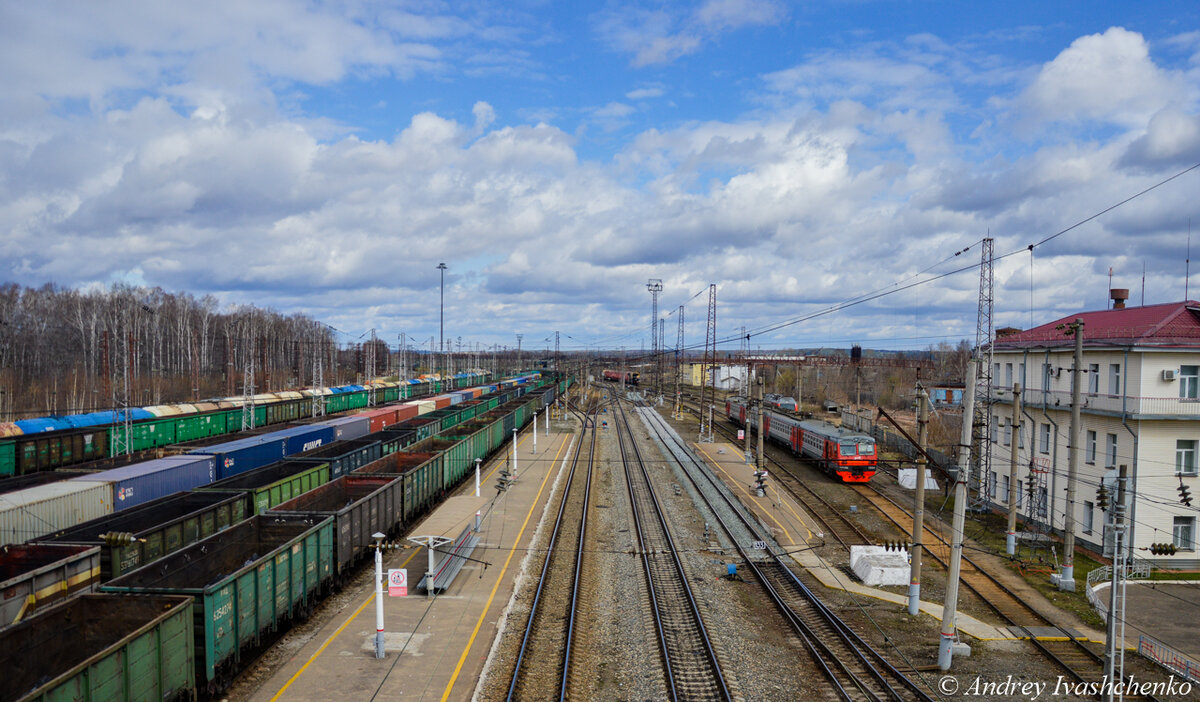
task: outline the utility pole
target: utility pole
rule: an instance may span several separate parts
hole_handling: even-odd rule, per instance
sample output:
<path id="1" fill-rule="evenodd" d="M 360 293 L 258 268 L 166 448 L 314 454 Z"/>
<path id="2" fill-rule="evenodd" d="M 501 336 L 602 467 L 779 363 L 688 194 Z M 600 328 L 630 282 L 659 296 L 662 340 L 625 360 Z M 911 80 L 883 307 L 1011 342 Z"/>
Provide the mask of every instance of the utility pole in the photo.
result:
<path id="1" fill-rule="evenodd" d="M 1007 529 L 1006 536 L 1006 553 L 1011 556 L 1016 554 L 1016 530 L 1017 506 L 1020 492 L 1017 488 L 1017 482 L 1019 455 L 1019 445 L 1022 390 L 1020 382 L 1014 382 L 1012 389 L 1012 414 L 1010 420 L 1011 429 L 1010 464 L 1007 499 L 1008 503 Z"/>
<path id="2" fill-rule="evenodd" d="M 1083 358 L 1084 324 L 1082 318 L 1077 318 L 1070 326 L 1068 333 L 1074 333 L 1074 351 L 1072 373 L 1072 390 L 1071 415 L 1069 433 L 1067 492 L 1064 527 L 1064 548 L 1063 561 L 1057 583 L 1060 590 L 1075 592 L 1074 565 L 1076 494 L 1080 447 L 1079 439 L 1081 420 L 1081 392 L 1083 380 Z"/>
<path id="3" fill-rule="evenodd" d="M 1124 519 L 1127 476 L 1127 465 L 1121 464 L 1117 480 L 1116 500 L 1110 513 L 1110 526 L 1114 540 L 1113 559 L 1105 642 L 1105 678 L 1110 686 L 1102 697 L 1107 701 L 1115 699 L 1111 686 L 1124 680 L 1123 667 L 1124 658 L 1125 596 L 1126 549 L 1124 545 L 1125 525 Z"/>
<path id="4" fill-rule="evenodd" d="M 702 382 L 702 387 L 700 411 L 701 415 L 699 437 L 700 442 L 712 442 L 713 429 L 711 419 L 711 410 L 707 423 L 704 417 L 704 412 L 715 397 L 715 387 L 711 391 L 709 387 L 715 382 L 715 377 L 710 377 L 714 372 L 716 357 L 716 284 L 714 283 L 709 286 L 708 316 L 704 357 L 701 376 Z"/>
<path id="5" fill-rule="evenodd" d="M 920 449 L 916 461 L 916 475 L 913 531 L 911 553 L 911 573 L 908 602 L 908 613 L 914 616 L 919 613 L 920 597 L 920 582 L 922 565 L 926 466 L 926 455 L 928 432 L 929 400 L 924 388 L 918 380 L 916 388 L 918 405 L 918 445 Z"/>
<path id="6" fill-rule="evenodd" d="M 746 391 L 746 421 L 744 422 L 745 434 L 744 439 L 745 443 L 744 450 L 744 457 L 745 463 L 749 465 L 753 460 L 751 445 L 751 428 L 754 418 L 754 404 L 753 389 L 747 384 Z M 747 378 L 749 378 L 749 371 L 747 371 Z"/>
<path id="7" fill-rule="evenodd" d="M 325 352 L 325 340 L 319 336 L 316 341 L 317 347 L 313 356 L 313 386 L 315 391 L 313 395 L 313 417 L 320 417 L 325 415 L 325 397 L 323 393 L 324 384 L 323 377 L 323 363 Z"/>
<path id="8" fill-rule="evenodd" d="M 665 319 L 660 318 L 658 321 L 658 336 L 660 348 L 657 357 L 657 367 L 658 387 L 657 402 L 661 407 L 662 401 L 662 397 L 665 385 L 664 373 L 665 339 Z"/>
<path id="9" fill-rule="evenodd" d="M 682 357 L 684 345 L 685 331 L 685 308 L 683 304 L 678 307 L 678 322 L 677 339 L 675 351 L 675 385 L 674 389 L 675 399 L 674 409 L 672 414 L 673 418 L 682 419 L 681 391 L 680 389 L 682 370 Z"/>
<path id="10" fill-rule="evenodd" d="M 956 644 L 956 615 L 964 533 L 965 511 L 968 498 L 967 491 L 972 431 L 971 423 L 975 398 L 976 359 L 969 359 L 967 365 L 959 448 L 957 460 L 958 467 L 954 482 L 954 509 L 952 523 L 951 548 L 939 644 L 938 663 L 940 670 L 949 671 L 956 648 L 964 648 L 967 656 L 971 649 L 964 644 Z"/>
<path id="11" fill-rule="evenodd" d="M 517 370 L 519 373 L 521 366 L 521 345 L 523 338 L 523 334 L 516 334 L 517 342 Z"/>
<path id="12" fill-rule="evenodd" d="M 444 366 L 444 353 L 445 349 L 444 338 L 444 274 L 447 267 L 444 262 L 440 262 L 437 267 L 440 272 L 440 286 L 439 309 L 439 350 L 440 360 Z"/>
<path id="13" fill-rule="evenodd" d="M 368 386 L 368 406 L 376 406 L 375 386 L 374 382 L 376 374 L 376 328 L 370 330 L 371 339 L 370 337 L 369 350 L 365 361 L 366 375 L 366 379 Z"/>
<path id="14" fill-rule="evenodd" d="M 762 376 L 758 376 L 756 380 L 755 391 L 756 389 L 756 411 L 757 449 L 755 457 L 755 467 L 756 477 L 760 477 L 759 485 L 761 485 L 761 474 L 763 470 L 763 465 L 764 437 L 766 432 L 765 421 L 765 415 L 763 409 L 763 380 Z"/>
<path id="15" fill-rule="evenodd" d="M 646 286 L 652 297 L 652 311 L 651 322 L 652 344 L 652 358 L 654 359 L 655 377 L 653 384 L 654 389 L 660 389 L 661 367 L 659 356 L 659 349 L 660 343 L 658 331 L 659 329 L 657 309 L 657 303 L 658 295 L 663 289 L 662 279 L 649 279 Z"/>

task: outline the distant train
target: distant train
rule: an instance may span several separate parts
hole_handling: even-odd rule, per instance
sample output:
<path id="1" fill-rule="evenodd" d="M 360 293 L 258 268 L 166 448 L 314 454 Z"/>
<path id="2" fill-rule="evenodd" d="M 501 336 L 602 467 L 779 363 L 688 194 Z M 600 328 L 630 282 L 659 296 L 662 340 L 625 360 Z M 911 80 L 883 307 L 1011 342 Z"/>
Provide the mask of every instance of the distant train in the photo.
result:
<path id="1" fill-rule="evenodd" d="M 628 385 L 639 385 L 639 372 L 625 371 L 604 370 L 602 373 L 603 380 L 614 383 L 623 381 Z"/>
<path id="2" fill-rule="evenodd" d="M 866 483 L 876 473 L 877 455 L 875 440 L 869 435 L 836 426 L 820 420 L 800 420 L 766 408 L 763 413 L 766 427 L 766 436 L 796 453 L 812 460 L 824 471 L 847 483 Z M 747 410 L 744 398 L 730 398 L 726 403 L 726 416 L 736 424 L 747 426 Z"/>

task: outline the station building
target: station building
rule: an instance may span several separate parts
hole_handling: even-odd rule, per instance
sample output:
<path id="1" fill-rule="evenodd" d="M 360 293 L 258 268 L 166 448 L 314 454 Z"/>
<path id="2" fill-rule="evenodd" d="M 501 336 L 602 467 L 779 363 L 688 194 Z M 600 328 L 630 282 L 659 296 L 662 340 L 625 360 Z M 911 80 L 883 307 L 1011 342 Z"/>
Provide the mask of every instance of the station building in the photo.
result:
<path id="1" fill-rule="evenodd" d="M 1200 499 L 1191 508 L 1181 504 L 1179 486 L 1185 485 L 1194 497 L 1199 487 L 1197 451 L 1200 439 L 1200 302 L 1188 301 L 1138 307 L 1124 307 L 1125 291 L 1113 291 L 1114 308 L 1074 314 L 1028 330 L 998 330 L 993 352 L 990 440 L 990 470 L 983 485 L 994 507 L 1007 510 L 1010 498 L 1017 501 L 1019 515 L 1028 523 L 1039 524 L 1061 534 L 1065 524 L 1074 344 L 1069 325 L 1082 320 L 1083 348 L 1080 439 L 1082 447 L 1077 474 L 1075 529 L 1076 543 L 1100 553 L 1111 550 L 1111 535 L 1106 532 L 1107 515 L 1097 504 L 1102 478 L 1115 476 L 1117 465 L 1129 466 L 1127 523 L 1132 556 L 1172 568 L 1200 567 L 1197 527 Z M 1173 556 L 1152 556 L 1147 547 L 1156 543 L 1173 543 L 1179 552 Z M 1014 382 L 1020 384 L 1023 407 L 1019 423 L 1012 420 Z M 1018 481 L 1010 486 L 1011 442 L 1018 442 Z"/>

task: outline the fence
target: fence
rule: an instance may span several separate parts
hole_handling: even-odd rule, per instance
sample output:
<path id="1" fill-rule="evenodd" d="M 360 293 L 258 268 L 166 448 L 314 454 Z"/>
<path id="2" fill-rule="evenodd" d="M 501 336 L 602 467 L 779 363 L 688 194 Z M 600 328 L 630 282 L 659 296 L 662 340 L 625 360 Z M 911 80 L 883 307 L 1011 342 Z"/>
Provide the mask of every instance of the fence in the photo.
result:
<path id="1" fill-rule="evenodd" d="M 1138 653 L 1161 666 L 1165 669 L 1180 676 L 1189 681 L 1200 683 L 1200 665 L 1193 661 L 1174 649 L 1148 636 L 1139 636 Z"/>
<path id="2" fill-rule="evenodd" d="M 1107 602 L 1095 593 L 1095 586 L 1100 583 L 1110 583 L 1112 576 L 1112 566 L 1106 565 L 1087 572 L 1085 593 L 1089 603 L 1092 607 L 1103 619 L 1107 620 L 1108 609 Z M 1127 566 L 1127 579 L 1148 579 L 1153 571 L 1153 566 L 1149 561 L 1134 558 L 1131 564 Z"/>

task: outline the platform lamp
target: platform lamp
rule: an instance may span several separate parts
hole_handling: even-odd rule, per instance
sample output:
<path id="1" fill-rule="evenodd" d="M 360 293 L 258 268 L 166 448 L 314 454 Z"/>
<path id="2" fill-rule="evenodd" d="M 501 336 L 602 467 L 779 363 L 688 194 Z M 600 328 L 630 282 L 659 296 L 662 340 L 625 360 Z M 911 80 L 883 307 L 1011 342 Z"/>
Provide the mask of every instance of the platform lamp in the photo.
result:
<path id="1" fill-rule="evenodd" d="M 439 314 L 439 349 L 440 361 L 444 369 L 445 362 L 444 335 L 444 273 L 447 268 L 445 262 L 440 262 L 437 267 L 440 272 L 440 291 Z"/>
<path id="2" fill-rule="evenodd" d="M 383 578 L 382 559 L 383 541 L 386 537 L 384 533 L 377 532 L 372 534 L 372 538 L 375 539 L 376 612 L 375 658 L 380 659 L 385 658 L 384 645 L 384 619 L 383 596 Z"/>

